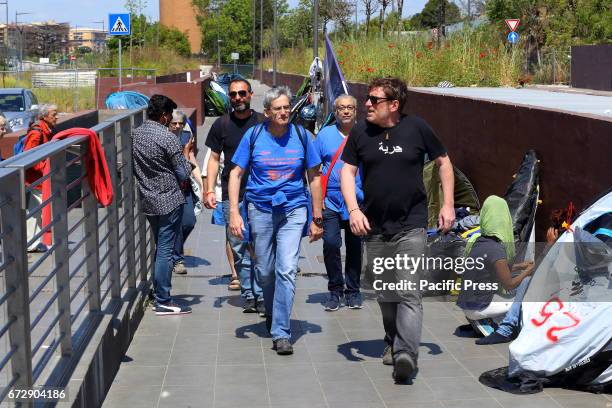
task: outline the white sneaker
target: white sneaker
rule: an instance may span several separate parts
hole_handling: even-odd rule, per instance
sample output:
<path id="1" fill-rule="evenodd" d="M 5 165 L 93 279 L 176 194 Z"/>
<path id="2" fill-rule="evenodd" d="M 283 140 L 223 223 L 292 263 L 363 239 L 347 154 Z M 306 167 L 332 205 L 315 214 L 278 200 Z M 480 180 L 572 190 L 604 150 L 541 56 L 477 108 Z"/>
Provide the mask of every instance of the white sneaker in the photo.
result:
<path id="1" fill-rule="evenodd" d="M 164 304 L 156 304 L 153 309 L 157 315 L 161 316 L 166 315 L 174 315 L 187 314 L 192 313 L 192 309 L 188 306 L 182 306 L 178 305 L 172 301 Z"/>

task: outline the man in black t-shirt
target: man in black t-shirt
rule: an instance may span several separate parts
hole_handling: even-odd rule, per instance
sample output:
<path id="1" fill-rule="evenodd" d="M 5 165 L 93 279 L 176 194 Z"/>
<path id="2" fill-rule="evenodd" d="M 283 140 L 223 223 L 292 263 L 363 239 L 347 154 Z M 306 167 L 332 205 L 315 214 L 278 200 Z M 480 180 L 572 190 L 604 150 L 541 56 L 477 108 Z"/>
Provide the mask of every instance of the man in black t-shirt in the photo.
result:
<path id="1" fill-rule="evenodd" d="M 228 188 L 229 174 L 232 167 L 231 160 L 243 136 L 249 128 L 264 120 L 264 116 L 250 108 L 250 103 L 253 92 L 250 83 L 244 79 L 235 79 L 229 83 L 229 96 L 233 111 L 218 118 L 211 127 L 205 144 L 211 149 L 211 153 L 207 168 L 207 184 L 204 199 L 204 203 L 207 208 L 216 208 L 215 188 L 221 152 L 224 156 L 224 167 L 221 175 L 222 201 L 223 210 L 226 226 L 226 238 L 230 244 L 234 260 L 234 265 L 240 280 L 241 294 L 244 301 L 244 313 L 257 313 L 265 317 L 265 310 L 263 304 L 262 290 L 257 284 L 254 278 L 254 273 L 247 242 L 242 241 L 229 232 L 229 205 Z M 247 177 L 243 177 L 239 198 L 241 207 Z"/>
<path id="2" fill-rule="evenodd" d="M 452 165 L 445 149 L 426 122 L 414 115 L 402 115 L 407 96 L 407 87 L 403 81 L 393 78 L 374 79 L 370 84 L 366 103 L 367 119 L 356 124 L 351 131 L 342 156 L 345 163 L 341 173 L 341 188 L 349 213 L 351 230 L 355 235 L 365 236 L 367 256 L 374 278 L 377 299 L 381 309 L 387 346 L 382 362 L 394 365 L 393 376 L 397 382 L 404 382 L 409 379 L 416 368 L 422 325 L 422 307 L 419 286 L 420 268 L 413 263 L 418 258 L 424 258 L 426 240 L 427 210 L 427 199 L 423 181 L 423 167 L 426 155 L 438 165 L 444 198 L 439 218 L 440 230 L 449 231 L 455 218 L 453 194 L 454 181 Z M 355 177 L 359 168 L 361 172 L 364 200 L 360 209 L 355 195 Z M 375 283 L 382 278 L 385 283 L 412 282 L 417 287 L 388 290 Z M 399 256 L 413 259 L 406 264 L 381 262 Z"/>

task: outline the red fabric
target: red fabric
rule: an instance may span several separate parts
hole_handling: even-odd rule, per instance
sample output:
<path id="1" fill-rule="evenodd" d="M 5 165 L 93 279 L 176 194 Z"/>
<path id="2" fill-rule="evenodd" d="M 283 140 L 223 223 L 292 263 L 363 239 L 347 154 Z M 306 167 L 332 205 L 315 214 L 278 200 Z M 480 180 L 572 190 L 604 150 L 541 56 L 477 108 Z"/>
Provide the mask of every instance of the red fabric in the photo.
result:
<path id="1" fill-rule="evenodd" d="M 45 121 L 41 119 L 29 127 L 24 145 L 24 151 L 34 148 L 51 140 L 53 131 Z M 45 161 L 41 161 L 26 171 L 25 176 L 26 185 L 33 183 L 44 175 Z M 34 187 L 39 190 L 42 189 L 40 185 Z M 40 130 L 35 128 L 34 127 L 40 128 Z"/>
<path id="2" fill-rule="evenodd" d="M 326 174 L 321 176 L 322 198 L 324 200 L 326 196 L 326 192 L 327 188 L 328 180 L 338 159 L 344 148 L 348 138 L 346 136 L 333 157 L 327 172 Z"/>
<path id="3" fill-rule="evenodd" d="M 61 140 L 69 137 L 84 136 L 89 136 L 89 148 L 85 160 L 87 168 L 87 176 L 90 188 L 98 202 L 103 206 L 107 206 L 113 201 L 113 189 L 105 155 L 96 133 L 90 129 L 82 128 L 70 128 L 55 135 L 51 140 Z M 42 222 L 43 228 L 51 222 L 51 209 L 48 205 L 43 208 L 42 217 Z M 50 180 L 46 180 L 43 184 L 43 202 L 51 196 L 51 189 Z M 48 231 L 43 238 L 43 242 L 49 246 L 51 243 L 51 235 Z M 48 159 L 44 161 L 44 170 L 43 175 L 50 171 L 50 163 Z"/>

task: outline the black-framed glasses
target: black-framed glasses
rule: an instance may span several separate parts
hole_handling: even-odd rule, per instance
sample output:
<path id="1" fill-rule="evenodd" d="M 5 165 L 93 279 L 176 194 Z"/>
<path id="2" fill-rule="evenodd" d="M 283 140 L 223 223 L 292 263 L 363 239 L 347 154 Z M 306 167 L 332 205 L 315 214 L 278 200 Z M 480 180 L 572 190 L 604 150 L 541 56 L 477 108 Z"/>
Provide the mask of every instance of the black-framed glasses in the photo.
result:
<path id="1" fill-rule="evenodd" d="M 239 90 L 241 91 L 233 91 L 229 92 L 229 94 L 230 98 L 234 98 L 238 95 L 243 98 L 247 96 L 248 92 L 244 90 Z"/>
<path id="2" fill-rule="evenodd" d="M 392 98 L 384 97 L 380 97 L 373 95 L 368 95 L 366 99 L 370 101 L 372 105 L 375 105 L 382 101 L 386 101 L 395 100 Z"/>

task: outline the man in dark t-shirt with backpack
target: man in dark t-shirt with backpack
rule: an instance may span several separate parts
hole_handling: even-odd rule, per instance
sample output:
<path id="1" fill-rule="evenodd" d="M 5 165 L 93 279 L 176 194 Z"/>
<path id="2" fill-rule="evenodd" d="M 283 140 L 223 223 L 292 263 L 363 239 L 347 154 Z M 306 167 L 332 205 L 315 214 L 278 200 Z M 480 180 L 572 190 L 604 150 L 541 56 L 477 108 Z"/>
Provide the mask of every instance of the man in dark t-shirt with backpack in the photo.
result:
<path id="1" fill-rule="evenodd" d="M 259 313 L 262 317 L 266 315 L 263 303 L 262 290 L 255 281 L 253 268 L 247 243 L 229 233 L 229 203 L 228 188 L 229 174 L 232 168 L 231 160 L 243 136 L 250 127 L 264 121 L 264 116 L 250 108 L 250 102 L 253 94 L 251 85 L 246 79 L 235 79 L 230 82 L 228 89 L 233 112 L 223 115 L 214 122 L 210 130 L 205 144 L 211 149 L 211 153 L 207 168 L 207 186 L 205 186 L 204 203 L 207 208 L 214 208 L 218 205 L 222 205 L 226 226 L 226 238 L 232 250 L 234 261 L 234 265 L 240 280 L 241 296 L 244 302 L 243 307 L 245 313 Z M 221 153 L 224 155 L 225 163 L 221 176 L 222 198 L 222 203 L 216 203 L 215 188 Z M 247 177 L 243 177 L 239 197 L 241 208 Z"/>
<path id="2" fill-rule="evenodd" d="M 439 228 L 443 231 L 449 231 L 455 218 L 453 194 L 454 182 L 452 165 L 445 149 L 426 122 L 417 116 L 401 114 L 407 99 L 407 88 L 404 82 L 395 78 L 378 78 L 370 83 L 366 102 L 367 114 L 366 120 L 358 122 L 351 131 L 341 158 L 345 163 L 341 173 L 341 188 L 349 213 L 351 230 L 355 235 L 364 236 L 370 273 L 377 293 L 377 298 L 382 314 L 387 346 L 382 363 L 394 365 L 393 377 L 398 382 L 406 382 L 416 370 L 423 315 L 419 282 L 422 269 L 413 262 L 425 255 L 427 216 L 427 199 L 423 182 L 423 167 L 426 155 L 438 165 L 444 198 L 439 217 Z M 355 178 L 359 168 L 365 200 L 359 207 L 355 193 Z M 376 280 L 385 283 L 396 283 L 413 282 L 417 288 L 377 287 Z M 393 261 L 399 257 L 413 259 L 406 264 Z"/>

